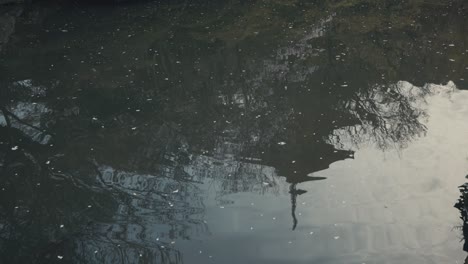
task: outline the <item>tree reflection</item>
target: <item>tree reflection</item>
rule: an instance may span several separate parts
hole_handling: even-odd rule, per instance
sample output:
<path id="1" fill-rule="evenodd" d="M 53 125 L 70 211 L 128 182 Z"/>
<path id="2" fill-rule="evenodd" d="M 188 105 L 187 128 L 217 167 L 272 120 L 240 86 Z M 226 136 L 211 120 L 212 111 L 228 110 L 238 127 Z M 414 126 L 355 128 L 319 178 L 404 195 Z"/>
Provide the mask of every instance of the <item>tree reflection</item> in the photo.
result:
<path id="1" fill-rule="evenodd" d="M 162 4 L 155 9 L 137 5 L 123 11 L 115 10 L 115 21 L 109 22 L 107 14 L 96 13 L 84 22 L 80 12 L 69 15 L 82 25 L 48 42 L 47 51 L 39 54 L 29 40 L 18 43 L 19 55 L 14 47 L 5 56 L 7 63 L 1 63 L 3 80 L 0 99 L 0 159 L 2 166 L 0 181 L 0 258 L 6 263 L 56 262 L 62 258 L 78 263 L 181 263 L 184 258 L 177 248 L 177 240 L 190 240 L 210 233 L 204 219 L 206 186 L 210 186 L 219 206 L 234 203 L 230 195 L 243 192 L 280 195 L 283 180 L 289 190 L 293 231 L 300 224 L 296 214 L 297 201 L 306 191 L 300 188 L 302 183 L 324 179 L 310 174 L 325 169 L 333 162 L 354 156 L 350 146 L 374 141 L 382 150 L 396 145 L 403 146 L 425 131 L 423 101 L 429 90 L 396 83 L 405 76 L 424 83 L 434 78 L 423 72 L 410 77 L 401 69 L 410 68 L 423 57 L 434 59 L 433 50 L 424 51 L 407 48 L 406 38 L 419 45 L 424 34 L 411 26 L 415 7 L 407 2 L 389 6 L 399 11 L 392 27 L 410 32 L 402 35 L 380 26 L 390 21 L 382 15 L 381 2 L 337 1 L 273 1 L 269 7 L 260 2 L 229 1 L 225 4 Z M 445 28 L 446 20 L 428 21 L 418 17 L 418 23 L 423 27 Z M 47 30 L 57 32 L 55 25 L 69 25 L 68 17 L 51 15 L 52 25 Z M 455 74 L 463 73 L 463 58 L 456 57 Z M 446 77 L 452 68 L 443 66 L 437 74 Z M 54 37 L 43 32 L 36 41 Z M 47 62 L 47 67 L 39 67 L 30 61 Z M 439 10 L 419 4 L 437 14 Z M 396 60 L 403 56 L 408 62 Z M 447 42 L 442 36 L 437 42 Z"/>
<path id="2" fill-rule="evenodd" d="M 460 218 L 462 222 L 461 230 L 462 230 L 463 249 L 466 252 L 468 252 L 468 216 L 467 204 L 468 192 L 468 184 L 464 184 L 459 187 L 460 192 L 460 196 L 457 202 L 454 206 L 456 208 L 460 211 Z M 468 255 L 466 259 L 465 258 L 465 263 L 468 263 Z"/>
<path id="3" fill-rule="evenodd" d="M 429 86 L 419 87 L 403 82 L 386 86 L 378 86 L 371 89 L 359 92 L 353 97 L 341 103 L 340 106 L 344 111 L 348 111 L 354 118 L 360 121 L 358 125 L 346 127 L 336 130 L 330 138 L 330 141 L 341 148 L 350 149 L 355 149 L 364 144 L 372 143 L 384 150 L 391 147 L 396 147 L 400 148 L 404 147 L 416 137 L 424 134 L 426 130 L 423 122 L 426 115 L 425 110 L 425 97 L 431 93 Z"/>

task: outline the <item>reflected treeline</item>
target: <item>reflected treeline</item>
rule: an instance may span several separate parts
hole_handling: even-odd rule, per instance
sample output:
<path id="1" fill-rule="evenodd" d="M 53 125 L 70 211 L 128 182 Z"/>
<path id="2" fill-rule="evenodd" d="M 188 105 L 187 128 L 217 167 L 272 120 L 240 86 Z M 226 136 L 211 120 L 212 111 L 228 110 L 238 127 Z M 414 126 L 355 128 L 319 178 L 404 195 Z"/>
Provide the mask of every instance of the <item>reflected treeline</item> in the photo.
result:
<path id="1" fill-rule="evenodd" d="M 261 2 L 230 1 L 216 3 L 198 1 L 169 3 L 146 3 L 106 9 L 84 6 L 53 8 L 34 6 L 24 15 L 12 42 L 4 49 L 0 62 L 1 95 L 0 140 L 0 261 L 7 263 L 50 263 L 67 261 L 78 263 L 183 263 L 183 254 L 177 250 L 177 241 L 194 239 L 210 233 L 204 220 L 206 196 L 213 193 L 219 207 L 234 203 L 228 195 L 243 192 L 280 194 L 289 193 L 291 201 L 292 230 L 300 223 L 295 213 L 297 200 L 305 191 L 300 188 L 300 183 L 324 179 L 310 174 L 327 168 L 332 163 L 352 156 L 351 148 L 339 147 L 344 137 L 336 133 L 348 133 L 353 143 L 368 141 L 370 136 L 382 149 L 394 144 L 404 144 L 426 131 L 421 122 L 424 112 L 419 103 L 425 99 L 425 89 L 415 94 L 397 81 L 405 79 L 419 83 L 460 77 L 464 63 L 462 41 L 467 36 L 457 33 L 457 26 L 465 26 L 464 14 L 449 10 L 466 10 L 462 1 L 434 4 L 417 1 L 397 3 L 358 1 L 272 1 L 267 7 Z M 409 76 L 408 68 L 423 69 Z M 454 48 L 445 45 L 450 39 L 457 43 Z M 440 34 L 448 28 L 453 34 Z M 424 9 L 425 17 L 415 11 Z M 434 67 L 441 67 L 433 77 Z"/>

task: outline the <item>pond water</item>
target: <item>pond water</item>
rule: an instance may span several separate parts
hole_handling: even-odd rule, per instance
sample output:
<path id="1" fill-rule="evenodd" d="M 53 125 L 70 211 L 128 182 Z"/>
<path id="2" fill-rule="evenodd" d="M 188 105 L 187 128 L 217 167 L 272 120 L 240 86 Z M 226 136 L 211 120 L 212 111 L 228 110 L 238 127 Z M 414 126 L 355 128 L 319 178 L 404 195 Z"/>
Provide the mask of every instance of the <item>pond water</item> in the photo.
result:
<path id="1" fill-rule="evenodd" d="M 468 5 L 462 0 L 369 1 L 365 0 L 327 1 L 272 0 L 266 1 L 155 1 L 106 5 L 41 3 L 27 6 L 16 20 L 14 32 L 0 54 L 0 263 L 291 263 L 338 264 L 425 263 L 465 263 L 468 232 L 466 176 L 468 172 L 468 82 Z"/>

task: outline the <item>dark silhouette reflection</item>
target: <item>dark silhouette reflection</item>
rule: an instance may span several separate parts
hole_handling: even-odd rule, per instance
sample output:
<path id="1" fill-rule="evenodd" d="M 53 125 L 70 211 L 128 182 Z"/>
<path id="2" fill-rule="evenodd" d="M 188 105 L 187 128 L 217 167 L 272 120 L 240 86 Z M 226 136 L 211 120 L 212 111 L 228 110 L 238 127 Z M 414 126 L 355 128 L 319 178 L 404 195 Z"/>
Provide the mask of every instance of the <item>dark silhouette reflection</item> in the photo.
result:
<path id="1" fill-rule="evenodd" d="M 454 206 L 456 208 L 460 211 L 460 218 L 462 222 L 462 226 L 460 227 L 462 231 L 463 249 L 466 252 L 468 252 L 468 216 L 467 202 L 468 194 L 468 184 L 464 184 L 459 187 L 460 193 L 460 197 L 457 202 Z M 468 255 L 466 259 L 465 258 L 465 263 L 468 263 Z M 468 179 L 468 174 L 467 177 Z"/>
<path id="2" fill-rule="evenodd" d="M 307 191 L 301 189 L 297 189 L 297 184 L 301 182 L 294 182 L 296 183 L 292 183 L 291 182 L 289 191 L 291 198 L 291 216 L 292 214 L 293 223 L 292 230 L 295 230 L 297 226 L 298 222 L 296 214 L 297 200 L 297 196 L 306 193 Z M 327 178 L 322 177 L 308 177 L 310 178 L 305 181 L 310 181 L 323 180 Z"/>

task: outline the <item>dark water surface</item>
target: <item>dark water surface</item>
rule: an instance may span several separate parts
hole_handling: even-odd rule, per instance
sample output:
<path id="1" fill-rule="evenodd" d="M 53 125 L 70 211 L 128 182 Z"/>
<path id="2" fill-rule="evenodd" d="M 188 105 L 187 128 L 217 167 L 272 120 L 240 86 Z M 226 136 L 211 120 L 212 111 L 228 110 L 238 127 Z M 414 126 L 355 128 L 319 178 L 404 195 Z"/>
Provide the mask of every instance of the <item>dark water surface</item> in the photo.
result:
<path id="1" fill-rule="evenodd" d="M 468 3 L 462 0 L 444 1 L 425 0 L 389 1 L 377 0 L 307 1 L 291 0 L 233 1 L 179 1 L 93 6 L 78 3 L 59 6 L 40 4 L 29 6 L 17 20 L 14 32 L 0 57 L 0 263 L 252 263 L 375 264 L 465 263 L 463 235 L 468 237 L 467 214 L 465 203 L 466 187 L 459 190 L 468 171 Z"/>

